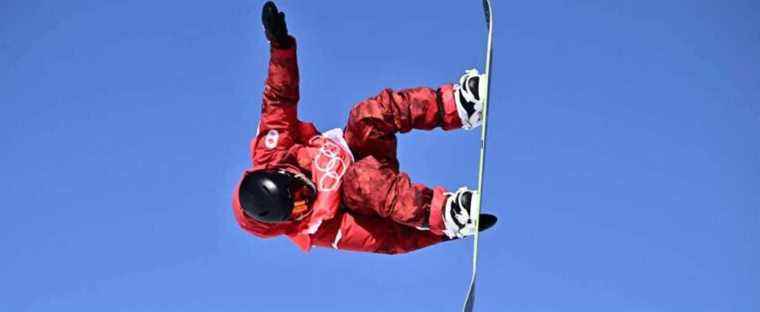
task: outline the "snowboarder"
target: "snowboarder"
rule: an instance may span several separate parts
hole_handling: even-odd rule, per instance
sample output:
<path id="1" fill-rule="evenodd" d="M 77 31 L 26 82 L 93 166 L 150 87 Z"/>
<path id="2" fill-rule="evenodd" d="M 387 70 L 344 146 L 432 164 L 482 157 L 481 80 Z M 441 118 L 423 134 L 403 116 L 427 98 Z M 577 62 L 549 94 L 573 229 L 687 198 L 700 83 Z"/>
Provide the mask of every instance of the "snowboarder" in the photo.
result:
<path id="1" fill-rule="evenodd" d="M 268 77 L 265 86 L 258 132 L 250 144 L 253 166 L 245 171 L 233 194 L 234 214 L 239 225 L 248 232 L 263 238 L 285 235 L 304 251 L 316 246 L 347 250 L 392 254 L 409 252 L 444 241 L 472 235 L 476 229 L 469 211 L 474 192 L 464 187 L 450 193 L 441 187 L 430 187 L 412 182 L 406 173 L 399 171 L 399 162 L 396 156 L 396 133 L 404 133 L 414 129 L 430 130 L 437 127 L 447 130 L 475 128 L 480 125 L 485 83 L 480 83 L 486 79 L 475 70 L 467 70 L 457 84 L 445 84 L 436 89 L 420 87 L 397 91 L 386 89 L 376 96 L 361 102 L 352 107 L 345 130 L 335 129 L 320 134 L 312 123 L 297 119 L 297 103 L 299 99 L 299 78 L 296 55 L 296 39 L 288 33 L 284 14 L 270 1 L 263 6 L 262 19 L 266 36 L 271 45 Z M 496 221 L 496 216 L 482 214 L 479 221 L 481 230 L 491 227 Z"/>

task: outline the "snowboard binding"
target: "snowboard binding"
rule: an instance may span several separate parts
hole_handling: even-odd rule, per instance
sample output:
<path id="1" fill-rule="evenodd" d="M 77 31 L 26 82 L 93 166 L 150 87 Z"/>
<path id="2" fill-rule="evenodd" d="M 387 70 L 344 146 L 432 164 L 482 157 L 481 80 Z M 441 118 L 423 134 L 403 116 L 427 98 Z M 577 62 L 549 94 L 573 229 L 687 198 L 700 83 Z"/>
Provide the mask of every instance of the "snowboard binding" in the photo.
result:
<path id="1" fill-rule="evenodd" d="M 476 231 L 475 224 L 476 222 L 471 213 L 472 199 L 476 192 L 465 187 L 461 187 L 454 193 L 446 193 L 447 197 L 443 213 L 444 213 L 445 235 L 451 238 L 462 238 L 474 235 Z M 477 231 L 482 231 L 491 228 L 497 221 L 497 217 L 491 214 L 481 213 L 478 220 L 478 227 Z"/>
<path id="2" fill-rule="evenodd" d="M 487 77 L 483 74 L 479 74 L 476 69 L 469 69 L 461 77 L 458 84 L 454 85 L 455 98 L 458 115 L 462 123 L 462 129 L 469 130 L 477 127 L 482 124 L 482 117 L 485 99 L 483 99 L 487 91 Z"/>

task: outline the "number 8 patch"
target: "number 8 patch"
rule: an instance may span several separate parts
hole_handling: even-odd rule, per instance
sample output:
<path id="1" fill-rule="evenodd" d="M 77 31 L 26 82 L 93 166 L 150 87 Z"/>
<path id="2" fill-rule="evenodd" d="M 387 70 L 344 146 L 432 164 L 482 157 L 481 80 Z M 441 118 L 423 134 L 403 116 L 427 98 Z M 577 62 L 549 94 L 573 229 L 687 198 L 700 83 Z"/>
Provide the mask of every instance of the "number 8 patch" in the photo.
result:
<path id="1" fill-rule="evenodd" d="M 279 133 L 276 129 L 272 129 L 267 132 L 267 133 L 265 137 L 265 141 L 264 142 L 267 149 L 273 149 L 277 146 L 279 138 Z"/>

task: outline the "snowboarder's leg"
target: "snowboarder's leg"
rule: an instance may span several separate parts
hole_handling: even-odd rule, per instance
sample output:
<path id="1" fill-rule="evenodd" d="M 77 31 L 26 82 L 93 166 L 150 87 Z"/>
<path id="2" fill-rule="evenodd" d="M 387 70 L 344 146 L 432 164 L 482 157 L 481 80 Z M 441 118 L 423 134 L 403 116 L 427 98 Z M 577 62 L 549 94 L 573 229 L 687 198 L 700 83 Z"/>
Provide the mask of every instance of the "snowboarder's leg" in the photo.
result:
<path id="1" fill-rule="evenodd" d="M 357 160 L 371 155 L 380 160 L 393 164 L 398 167 L 396 159 L 396 133 L 403 133 L 415 129 L 430 130 L 437 127 L 447 130 L 458 129 L 462 126 L 454 93 L 454 85 L 444 85 L 437 89 L 427 88 L 415 88 L 398 91 L 387 89 L 376 96 L 359 103 L 352 108 L 344 134 L 345 138 Z"/>
<path id="2" fill-rule="evenodd" d="M 443 209 L 446 199 L 445 190 L 441 187 L 430 188 L 424 185 L 412 183 L 408 175 L 398 171 L 396 165 L 376 159 L 374 156 L 368 156 L 358 161 L 351 166 L 343 178 L 342 195 L 342 202 L 351 212 L 371 216 L 377 216 L 391 220 L 396 223 L 421 229 L 429 229 L 434 235 L 442 235 L 446 228 L 443 218 Z"/>
<path id="3" fill-rule="evenodd" d="M 340 214 L 334 218 L 327 221 L 320 226 L 321 230 L 313 238 L 313 243 L 318 246 L 342 250 L 346 250 L 392 254 L 406 253 L 444 241 L 450 240 L 446 236 L 438 235 L 429 231 L 421 230 L 397 223 L 392 220 L 381 218 L 377 216 L 369 216 L 348 211 Z"/>

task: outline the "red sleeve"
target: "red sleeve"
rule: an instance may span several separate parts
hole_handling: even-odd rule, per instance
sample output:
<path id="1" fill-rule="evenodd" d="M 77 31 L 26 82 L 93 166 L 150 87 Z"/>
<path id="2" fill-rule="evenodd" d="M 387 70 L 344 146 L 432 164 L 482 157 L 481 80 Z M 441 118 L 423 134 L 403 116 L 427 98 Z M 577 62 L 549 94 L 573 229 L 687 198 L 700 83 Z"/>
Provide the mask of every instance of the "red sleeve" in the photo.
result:
<path id="1" fill-rule="evenodd" d="M 429 231 L 422 230 L 396 223 L 391 220 L 370 216 L 342 212 L 333 219 L 322 225 L 312 238 L 312 243 L 317 246 L 346 250 L 390 254 L 398 254 L 412 251 L 438 243 L 448 239 L 443 236 L 436 235 Z"/>
<path id="2" fill-rule="evenodd" d="M 299 76 L 296 52 L 296 43 L 294 38 L 290 37 L 291 44 L 286 49 L 271 47 L 271 54 L 268 71 L 268 76 L 265 86 L 260 120 L 257 135 L 251 146 L 254 164 L 261 165 L 268 163 L 272 158 L 272 154 L 285 151 L 294 144 L 298 125 L 297 114 L 297 103 L 299 99 Z"/>

